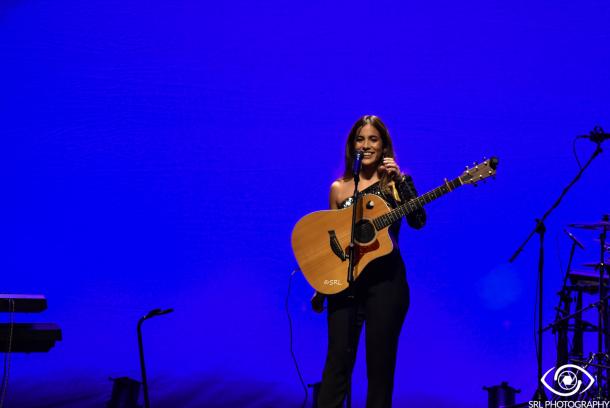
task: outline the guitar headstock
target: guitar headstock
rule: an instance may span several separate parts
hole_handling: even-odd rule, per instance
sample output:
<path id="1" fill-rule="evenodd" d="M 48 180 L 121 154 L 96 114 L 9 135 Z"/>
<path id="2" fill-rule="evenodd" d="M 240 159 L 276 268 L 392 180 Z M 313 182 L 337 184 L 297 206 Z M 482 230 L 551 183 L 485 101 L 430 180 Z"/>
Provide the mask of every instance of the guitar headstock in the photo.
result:
<path id="1" fill-rule="evenodd" d="M 477 185 L 477 183 L 490 177 L 494 177 L 496 173 L 497 166 L 499 162 L 498 157 L 492 157 L 478 164 L 476 162 L 472 168 L 465 167 L 466 169 L 459 178 L 463 184 L 470 184 Z"/>

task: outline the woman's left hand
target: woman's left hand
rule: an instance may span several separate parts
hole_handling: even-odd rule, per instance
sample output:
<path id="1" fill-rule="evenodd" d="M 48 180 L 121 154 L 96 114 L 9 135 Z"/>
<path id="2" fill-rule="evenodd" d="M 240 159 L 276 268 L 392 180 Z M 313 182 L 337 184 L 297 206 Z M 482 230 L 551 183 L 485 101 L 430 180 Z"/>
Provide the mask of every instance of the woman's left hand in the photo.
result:
<path id="1" fill-rule="evenodd" d="M 397 180 L 401 174 L 400 169 L 396 162 L 395 162 L 393 158 L 386 157 L 382 159 L 379 169 L 381 173 L 387 172 L 393 180 Z"/>
<path id="2" fill-rule="evenodd" d="M 314 312 L 319 313 L 323 312 L 324 310 L 324 303 L 326 296 L 316 291 L 311 299 L 311 305 Z"/>

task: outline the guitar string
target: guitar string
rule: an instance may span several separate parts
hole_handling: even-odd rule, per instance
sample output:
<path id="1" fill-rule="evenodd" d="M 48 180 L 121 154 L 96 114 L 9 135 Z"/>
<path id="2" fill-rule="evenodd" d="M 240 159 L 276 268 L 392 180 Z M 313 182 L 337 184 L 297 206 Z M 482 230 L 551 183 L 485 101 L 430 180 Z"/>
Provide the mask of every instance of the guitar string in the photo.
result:
<path id="1" fill-rule="evenodd" d="M 383 229 L 404 216 L 422 207 L 426 204 L 452 191 L 463 184 L 459 177 L 447 183 L 451 186 L 451 190 L 445 185 L 440 186 L 418 197 L 413 199 L 391 211 L 372 220 L 376 230 Z"/>

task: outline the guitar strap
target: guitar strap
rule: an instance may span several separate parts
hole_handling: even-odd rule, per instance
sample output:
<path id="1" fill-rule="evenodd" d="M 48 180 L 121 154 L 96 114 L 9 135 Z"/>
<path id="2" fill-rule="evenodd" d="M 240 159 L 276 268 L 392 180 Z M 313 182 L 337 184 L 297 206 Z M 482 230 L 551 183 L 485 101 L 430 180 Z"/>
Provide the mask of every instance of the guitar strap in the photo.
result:
<path id="1" fill-rule="evenodd" d="M 388 184 L 391 186 L 392 192 L 393 195 L 396 202 L 399 203 L 402 201 L 399 194 L 394 181 L 392 181 Z"/>

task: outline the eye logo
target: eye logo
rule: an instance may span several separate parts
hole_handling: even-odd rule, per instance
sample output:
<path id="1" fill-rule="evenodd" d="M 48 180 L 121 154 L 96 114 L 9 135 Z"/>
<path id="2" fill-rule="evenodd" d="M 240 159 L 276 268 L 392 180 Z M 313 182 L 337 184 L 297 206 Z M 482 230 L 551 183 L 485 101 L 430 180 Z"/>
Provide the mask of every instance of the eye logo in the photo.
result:
<path id="1" fill-rule="evenodd" d="M 596 380 L 587 371 L 576 365 L 572 364 L 567 364 L 557 368 L 553 377 L 553 381 L 558 384 L 561 390 L 556 390 L 547 383 L 546 378 L 554 368 L 554 367 L 550 369 L 542 376 L 541 381 L 546 388 L 555 394 L 560 396 L 567 397 L 571 396 L 579 392 L 581 394 L 587 391 L 593 384 Z M 584 390 L 580 391 L 580 389 L 583 385 L 582 380 L 578 378 L 579 374 L 578 372 L 585 374 L 588 379 L 588 384 Z"/>

